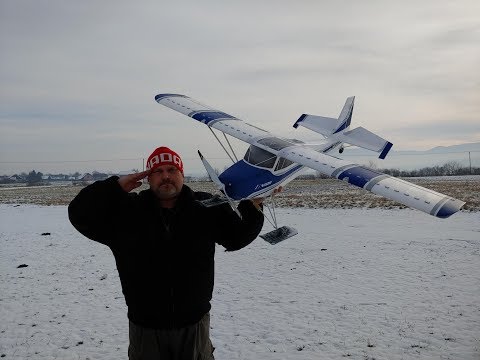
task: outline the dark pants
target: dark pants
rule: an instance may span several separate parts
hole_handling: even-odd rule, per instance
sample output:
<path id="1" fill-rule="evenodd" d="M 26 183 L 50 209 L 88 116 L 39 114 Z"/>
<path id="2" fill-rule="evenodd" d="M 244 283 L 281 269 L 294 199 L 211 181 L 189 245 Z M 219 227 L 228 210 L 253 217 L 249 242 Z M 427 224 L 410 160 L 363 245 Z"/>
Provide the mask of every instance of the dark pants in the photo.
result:
<path id="1" fill-rule="evenodd" d="M 208 312 L 199 322 L 190 326 L 178 329 L 165 330 L 144 328 L 129 321 L 129 338 L 130 342 L 128 350 L 129 360 L 214 360 L 213 351 L 214 349 L 209 337 L 210 319 Z"/>

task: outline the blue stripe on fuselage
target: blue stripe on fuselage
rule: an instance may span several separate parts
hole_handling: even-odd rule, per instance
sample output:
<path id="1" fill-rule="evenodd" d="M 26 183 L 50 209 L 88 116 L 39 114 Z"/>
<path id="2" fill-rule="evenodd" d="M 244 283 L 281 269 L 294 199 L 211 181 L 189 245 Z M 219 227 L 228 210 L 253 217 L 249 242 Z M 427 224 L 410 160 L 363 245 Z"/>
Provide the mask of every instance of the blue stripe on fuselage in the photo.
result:
<path id="1" fill-rule="evenodd" d="M 220 181 L 225 184 L 225 189 L 228 196 L 235 200 L 239 200 L 247 198 L 252 194 L 268 189 L 276 184 L 280 183 L 293 173 L 303 167 L 302 165 L 295 166 L 284 174 L 278 176 L 274 175 L 271 171 L 253 166 L 242 160 L 234 164 L 219 175 Z"/>
<path id="2" fill-rule="evenodd" d="M 195 119 L 206 124 L 214 120 L 221 119 L 236 119 L 236 118 L 230 115 L 223 112 L 217 111 L 201 111 L 203 112 L 198 112 L 191 115 L 191 117 Z"/>
<path id="3" fill-rule="evenodd" d="M 371 180 L 377 177 L 385 174 L 360 166 L 355 166 L 357 167 L 350 168 L 340 173 L 337 178 L 341 180 L 347 180 L 351 184 L 362 188 Z"/>

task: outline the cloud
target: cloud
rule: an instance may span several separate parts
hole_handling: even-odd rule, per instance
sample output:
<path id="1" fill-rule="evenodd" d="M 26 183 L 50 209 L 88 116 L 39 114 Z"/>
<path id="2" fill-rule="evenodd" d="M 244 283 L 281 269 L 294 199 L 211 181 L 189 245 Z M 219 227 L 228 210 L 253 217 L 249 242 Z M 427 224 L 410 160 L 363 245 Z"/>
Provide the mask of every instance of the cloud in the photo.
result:
<path id="1" fill-rule="evenodd" d="M 477 69 L 480 58 L 478 18 L 480 3 L 466 0 L 439 4 L 435 1 L 394 3 L 373 1 L 351 2 L 329 2 L 305 1 L 302 5 L 289 1 L 240 2 L 204 1 L 171 2 L 143 1 L 139 3 L 104 1 L 65 2 L 61 1 L 40 2 L 33 1 L 3 1 L 0 6 L 0 115 L 2 159 L 15 160 L 26 156 L 43 161 L 52 158 L 140 157 L 167 139 L 170 145 L 193 159 L 198 146 L 213 157 L 219 150 L 194 122 L 157 105 L 152 98 L 159 92 L 184 93 L 278 134 L 289 134 L 291 124 L 302 112 L 337 117 L 346 96 L 357 95 L 354 122 L 386 137 L 395 135 L 403 148 L 419 145 L 418 139 L 408 133 L 413 128 L 428 148 L 442 141 L 472 141 L 480 110 L 480 80 Z M 26 154 L 26 142 L 38 150 Z M 446 126 L 457 123 L 456 129 Z"/>

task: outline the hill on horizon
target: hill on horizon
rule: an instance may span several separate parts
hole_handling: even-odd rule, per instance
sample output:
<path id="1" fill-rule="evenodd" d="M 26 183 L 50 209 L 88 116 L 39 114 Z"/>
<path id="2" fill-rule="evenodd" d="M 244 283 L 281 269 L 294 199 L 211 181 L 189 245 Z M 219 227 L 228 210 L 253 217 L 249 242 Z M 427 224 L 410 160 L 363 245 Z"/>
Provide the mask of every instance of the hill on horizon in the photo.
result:
<path id="1" fill-rule="evenodd" d="M 343 154 L 331 154 L 363 165 L 375 166 L 382 169 L 394 168 L 402 170 L 412 170 L 444 164 L 451 161 L 455 161 L 466 167 L 470 166 L 475 167 L 480 167 L 480 142 L 476 142 L 446 146 L 440 146 L 427 150 L 403 150 L 395 151 L 394 146 L 384 160 L 378 159 L 378 154 L 364 149 L 354 147 L 346 148 Z"/>
<path id="2" fill-rule="evenodd" d="M 476 151 L 480 151 L 480 142 L 476 142 L 474 143 L 468 143 L 455 145 L 447 146 L 438 146 L 426 151 L 427 152 L 449 152 L 454 151 L 463 152 Z"/>

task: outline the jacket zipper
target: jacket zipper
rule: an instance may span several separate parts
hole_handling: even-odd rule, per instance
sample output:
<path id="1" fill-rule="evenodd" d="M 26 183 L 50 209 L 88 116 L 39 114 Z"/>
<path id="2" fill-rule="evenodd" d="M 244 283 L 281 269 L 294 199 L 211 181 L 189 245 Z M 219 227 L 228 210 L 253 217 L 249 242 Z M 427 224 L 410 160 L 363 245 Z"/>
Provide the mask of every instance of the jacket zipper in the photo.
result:
<path id="1" fill-rule="evenodd" d="M 174 288 L 172 283 L 171 282 L 170 287 L 171 313 L 171 327 L 175 329 L 175 315 Z M 170 231 L 171 219 L 169 219 L 170 221 L 167 222 L 163 213 L 162 211 L 161 217 L 164 227 L 168 236 L 169 241 L 172 242 L 173 240 L 173 236 L 171 231 Z"/>
<path id="2" fill-rule="evenodd" d="M 170 302 L 171 306 L 170 309 L 172 317 L 171 318 L 171 324 L 173 330 L 175 327 L 175 292 L 173 288 L 173 284 L 171 282 L 170 284 Z M 173 240 L 173 236 L 171 231 L 170 230 L 171 220 L 173 219 L 169 218 L 167 222 L 167 220 L 164 215 L 163 211 L 162 210 L 161 216 L 162 222 L 165 229 L 166 234 L 168 234 L 168 239 L 171 243 Z M 170 274 L 172 273 L 172 269 L 170 269 Z"/>
<path id="3" fill-rule="evenodd" d="M 174 294 L 174 290 L 172 285 L 171 290 L 171 301 L 172 321 L 172 328 L 175 328 L 175 311 Z"/>

